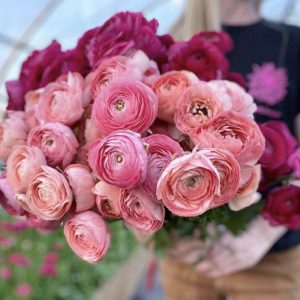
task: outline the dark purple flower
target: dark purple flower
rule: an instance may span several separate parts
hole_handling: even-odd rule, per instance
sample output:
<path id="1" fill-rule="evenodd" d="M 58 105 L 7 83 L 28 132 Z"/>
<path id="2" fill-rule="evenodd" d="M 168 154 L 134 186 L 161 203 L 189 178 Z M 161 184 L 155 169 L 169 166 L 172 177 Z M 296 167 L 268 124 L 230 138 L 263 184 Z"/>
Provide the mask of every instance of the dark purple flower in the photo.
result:
<path id="1" fill-rule="evenodd" d="M 300 229 L 300 188 L 293 185 L 288 186 L 278 187 L 272 190 L 268 195 L 266 203 L 262 213 L 265 219 L 269 221 L 271 225 L 283 225 L 290 229 Z"/>

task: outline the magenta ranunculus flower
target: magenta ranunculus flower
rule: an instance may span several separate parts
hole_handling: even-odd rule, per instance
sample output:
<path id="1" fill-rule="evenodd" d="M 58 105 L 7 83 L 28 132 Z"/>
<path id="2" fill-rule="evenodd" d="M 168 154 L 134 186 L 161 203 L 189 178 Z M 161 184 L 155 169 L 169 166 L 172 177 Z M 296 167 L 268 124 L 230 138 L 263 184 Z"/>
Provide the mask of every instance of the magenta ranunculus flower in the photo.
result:
<path id="1" fill-rule="evenodd" d="M 145 180 L 147 173 L 148 158 L 144 143 L 139 134 L 133 132 L 129 130 L 119 130 L 107 136 L 97 143 L 94 144 L 90 150 L 88 156 L 88 161 L 90 166 L 98 178 L 118 187 L 130 189 L 140 184 Z"/>
<path id="2" fill-rule="evenodd" d="M 70 128 L 60 123 L 48 123 L 48 124 L 37 126 L 32 129 L 29 134 L 27 141 L 28 145 L 38 147 L 44 154 L 46 158 L 48 164 L 53 167 L 60 166 L 64 168 L 68 166 L 73 160 L 77 150 L 79 146 L 78 142 L 74 134 Z"/>
<path id="3" fill-rule="evenodd" d="M 201 215 L 212 207 L 215 197 L 220 194 L 221 185 L 219 172 L 212 162 L 200 151 L 193 151 L 195 152 L 183 156 L 172 161 L 166 168 L 158 181 L 157 194 L 157 198 L 162 200 L 165 206 L 175 215 L 186 217 L 191 217 Z"/>
<path id="4" fill-rule="evenodd" d="M 269 173 L 273 173 L 274 176 L 279 175 L 285 175 L 291 171 L 291 167 L 288 163 L 288 159 L 296 148 L 297 142 L 289 130 L 286 124 L 282 122 L 278 121 L 269 121 L 260 125 L 260 128 L 265 137 L 266 141 L 266 147 L 264 152 L 260 160 L 263 170 Z"/>
<path id="5" fill-rule="evenodd" d="M 69 245 L 74 252 L 78 256 L 89 263 L 95 263 L 100 261 L 106 254 L 109 248 L 110 244 L 110 233 L 106 224 L 102 217 L 96 213 L 91 211 L 87 211 L 85 212 L 79 213 L 67 221 L 64 226 L 64 234 L 67 241 Z"/>
<path id="6" fill-rule="evenodd" d="M 94 123 L 102 133 L 109 134 L 116 130 L 123 129 L 129 129 L 137 132 L 142 133 L 148 129 L 154 121 L 157 116 L 158 108 L 158 101 L 154 92 L 147 86 L 141 82 L 128 80 L 123 80 L 114 82 L 97 97 L 93 106 L 92 113 L 92 119 Z"/>
<path id="7" fill-rule="evenodd" d="M 283 225 L 291 230 L 300 229 L 300 187 L 292 185 L 287 186 L 279 187 L 275 188 L 268 194 L 266 203 L 264 208 L 262 214 L 270 223 L 272 225 Z"/>
<path id="8" fill-rule="evenodd" d="M 166 135 L 160 134 L 155 134 L 148 137 L 144 138 L 145 143 L 149 145 L 148 148 L 148 170 L 146 180 L 142 183 L 141 187 L 148 195 L 154 199 L 156 199 L 156 195 L 157 183 L 160 177 L 164 170 L 169 164 L 172 160 L 183 155 L 183 150 L 178 142 L 172 139 Z"/>
<path id="9" fill-rule="evenodd" d="M 136 229 L 147 234 L 152 234 L 156 232 L 163 226 L 165 213 L 163 205 L 156 202 L 150 197 L 144 193 L 141 189 L 134 189 L 132 190 L 122 190 L 120 200 L 120 206 L 121 214 L 123 218 L 126 225 L 131 228 Z"/>

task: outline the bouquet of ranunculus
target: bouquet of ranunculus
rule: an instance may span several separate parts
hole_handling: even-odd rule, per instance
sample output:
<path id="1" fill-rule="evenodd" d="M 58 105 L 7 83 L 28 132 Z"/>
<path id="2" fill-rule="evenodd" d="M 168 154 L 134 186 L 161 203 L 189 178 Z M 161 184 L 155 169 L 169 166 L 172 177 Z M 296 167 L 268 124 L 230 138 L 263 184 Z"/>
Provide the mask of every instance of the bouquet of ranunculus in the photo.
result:
<path id="1" fill-rule="evenodd" d="M 110 234 L 106 223 L 121 220 L 128 227 L 139 233 L 156 235 L 158 243 L 165 236 L 175 230 L 181 230 L 185 235 L 197 227 L 205 232 L 206 225 L 211 223 L 222 224 L 235 233 L 240 231 L 257 215 L 261 206 L 237 212 L 260 199 L 256 191 L 259 185 L 261 168 L 258 162 L 264 152 L 265 144 L 264 136 L 253 118 L 256 107 L 251 96 L 232 79 L 242 84 L 242 78 L 230 71 L 225 55 L 232 47 L 230 39 L 225 33 L 207 32 L 199 33 L 188 42 L 174 42 L 170 35 L 160 36 L 156 34 L 157 20 L 148 21 L 139 13 L 118 13 L 99 27 L 88 31 L 80 38 L 76 47 L 72 50 L 62 51 L 59 44 L 55 41 L 44 50 L 34 51 L 23 64 L 19 80 L 6 82 L 9 99 L 6 117 L 0 125 L 0 156 L 7 166 L 0 180 L 1 195 L 0 200 L 7 213 L 26 217 L 35 227 L 50 230 L 63 226 L 66 239 L 73 251 L 83 259 L 91 263 L 99 261 L 106 253 L 110 244 Z"/>

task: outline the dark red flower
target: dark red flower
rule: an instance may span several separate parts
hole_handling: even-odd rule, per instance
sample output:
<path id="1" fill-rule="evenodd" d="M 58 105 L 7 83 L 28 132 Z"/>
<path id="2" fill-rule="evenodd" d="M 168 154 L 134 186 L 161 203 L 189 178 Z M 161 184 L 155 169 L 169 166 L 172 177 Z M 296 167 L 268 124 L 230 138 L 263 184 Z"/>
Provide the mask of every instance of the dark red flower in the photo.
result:
<path id="1" fill-rule="evenodd" d="M 201 32 L 197 35 L 203 38 L 207 41 L 215 46 L 221 51 L 224 53 L 226 53 L 232 50 L 233 46 L 233 42 L 229 34 L 225 32 L 210 31 L 202 32 Z"/>
<path id="2" fill-rule="evenodd" d="M 278 187 L 273 189 L 268 195 L 266 203 L 262 213 L 265 219 L 269 221 L 271 225 L 283 225 L 290 229 L 300 229 L 300 188 L 293 185 L 288 186 Z"/>

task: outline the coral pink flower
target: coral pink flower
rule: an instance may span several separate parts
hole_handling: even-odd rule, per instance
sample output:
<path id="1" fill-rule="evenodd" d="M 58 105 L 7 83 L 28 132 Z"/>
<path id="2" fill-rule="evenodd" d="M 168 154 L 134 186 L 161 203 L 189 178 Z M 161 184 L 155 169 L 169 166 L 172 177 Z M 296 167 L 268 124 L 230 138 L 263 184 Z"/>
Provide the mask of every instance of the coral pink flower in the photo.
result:
<path id="1" fill-rule="evenodd" d="M 44 90 L 41 94 L 37 109 L 38 111 L 38 116 L 40 123 L 49 123 L 58 122 L 70 126 L 80 119 L 84 111 L 83 106 L 83 98 L 84 80 L 82 76 L 78 73 L 69 73 L 68 75 L 64 75 L 59 78 L 54 82 L 47 85 Z"/>
<path id="2" fill-rule="evenodd" d="M 193 151 L 195 152 L 183 156 L 172 161 L 164 171 L 158 182 L 157 193 L 157 198 L 162 200 L 165 206 L 175 215 L 187 217 L 198 216 L 209 210 L 215 198 L 215 196 L 220 194 L 220 178 L 218 170 L 206 156 L 199 151 Z"/>
<path id="3" fill-rule="evenodd" d="M 165 135 L 155 134 L 148 137 L 144 138 L 145 143 L 149 145 L 148 148 L 148 170 L 146 180 L 142 183 L 141 187 L 148 195 L 154 199 L 156 199 L 156 195 L 157 183 L 159 178 L 164 170 L 169 164 L 172 160 L 183 155 L 183 150 L 178 142 L 177 142 Z"/>
<path id="4" fill-rule="evenodd" d="M 158 117 L 162 120 L 166 121 L 173 124 L 174 122 L 174 116 L 177 102 L 182 93 L 184 92 L 187 87 L 195 83 L 200 82 L 197 76 L 190 72 L 186 71 L 170 71 L 158 77 L 154 82 L 152 87 L 157 96 L 159 105 L 158 113 Z"/>
<path id="5" fill-rule="evenodd" d="M 64 176 L 59 172 L 57 170 L 47 166 L 43 166 L 41 173 L 37 174 L 28 188 L 26 195 L 26 197 L 20 199 L 20 202 L 23 208 L 37 217 L 47 221 L 52 221 L 59 220 L 67 213 L 71 206 L 73 199 L 73 195 L 70 187 L 68 182 Z"/>
<path id="6" fill-rule="evenodd" d="M 210 88 L 208 84 L 204 82 L 199 82 L 198 84 L 188 87 L 178 100 L 177 107 L 175 114 L 175 123 L 178 129 L 184 133 L 191 135 L 198 127 L 214 117 L 224 110 L 223 109 L 212 88 Z"/>
<path id="7" fill-rule="evenodd" d="M 41 166 L 46 165 L 46 160 L 44 155 L 42 151 L 38 148 L 25 145 L 15 146 L 8 159 L 7 164 L 7 178 L 9 182 L 15 193 L 26 193 L 28 187 L 32 180 L 41 170 Z"/>
<path id="8" fill-rule="evenodd" d="M 103 181 L 99 181 L 95 186 L 92 190 L 92 191 L 96 196 L 96 202 L 97 208 L 100 214 L 104 217 L 110 218 L 113 219 L 117 219 L 121 218 L 120 208 L 119 205 L 119 201 L 121 190 L 121 189 L 115 186 L 109 184 Z"/>
<path id="9" fill-rule="evenodd" d="M 15 290 L 15 294 L 20 297 L 26 297 L 30 296 L 32 292 L 32 288 L 30 284 L 24 283 L 22 283 L 17 286 Z"/>
<path id="10" fill-rule="evenodd" d="M 65 223 L 64 227 L 64 231 L 65 237 L 68 243 L 71 248 L 75 253 L 77 255 L 84 260 L 90 263 L 95 263 L 99 261 L 104 257 L 107 252 L 110 245 L 110 234 L 108 230 L 107 226 L 104 220 L 96 213 L 91 211 L 88 211 L 77 214 Z"/>
<path id="11" fill-rule="evenodd" d="M 78 164 L 72 164 L 67 167 L 64 171 L 66 175 L 73 192 L 76 205 L 76 212 L 80 212 L 85 211 L 91 208 L 95 205 L 95 196 L 91 191 L 95 184 L 95 181 L 88 167 L 84 165 Z"/>
<path id="12" fill-rule="evenodd" d="M 68 166 L 72 161 L 76 153 L 76 151 L 79 145 L 76 138 L 74 134 L 70 128 L 60 123 L 50 123 L 38 126 L 32 129 L 29 134 L 27 141 L 28 145 L 37 147 L 42 150 L 46 158 L 48 164 L 53 167 L 60 166 L 64 168 Z"/>
<path id="13" fill-rule="evenodd" d="M 143 182 L 146 179 L 148 159 L 146 150 L 143 141 L 140 137 L 140 135 L 129 130 L 119 130 L 107 136 L 97 143 L 93 145 L 89 152 L 88 159 L 90 166 L 98 178 L 121 188 L 132 188 Z"/>
<path id="14" fill-rule="evenodd" d="M 0 124 L 0 158 L 5 162 L 6 162 L 10 153 L 15 145 L 19 145 L 26 144 L 27 134 L 27 127 L 25 121 L 25 116 L 24 112 L 9 111 L 8 114 L 8 118 L 4 119 Z"/>
<path id="15" fill-rule="evenodd" d="M 148 129 L 154 121 L 157 115 L 158 109 L 158 101 L 156 96 L 152 90 L 141 82 L 129 80 L 122 80 L 114 82 L 97 97 L 93 106 L 92 113 L 92 119 L 97 128 L 104 134 L 109 134 L 118 129 L 129 129 L 137 132 L 142 133 Z"/>
<path id="16" fill-rule="evenodd" d="M 265 146 L 265 140 L 263 135 L 258 126 L 254 121 L 247 117 L 238 113 L 228 111 L 221 114 L 198 128 L 192 138 L 193 144 L 198 144 L 202 148 L 216 148 L 228 150 L 233 154 L 241 166 L 248 165 L 246 166 L 251 166 L 255 165 L 263 153 Z"/>
<path id="17" fill-rule="evenodd" d="M 152 199 L 148 196 L 140 189 L 134 189 L 132 190 L 122 190 L 120 200 L 120 207 L 122 216 L 126 225 L 131 228 L 136 229 L 143 232 L 147 234 L 152 234 L 156 232 L 163 226 L 165 213 L 163 205 L 159 204 Z"/>

